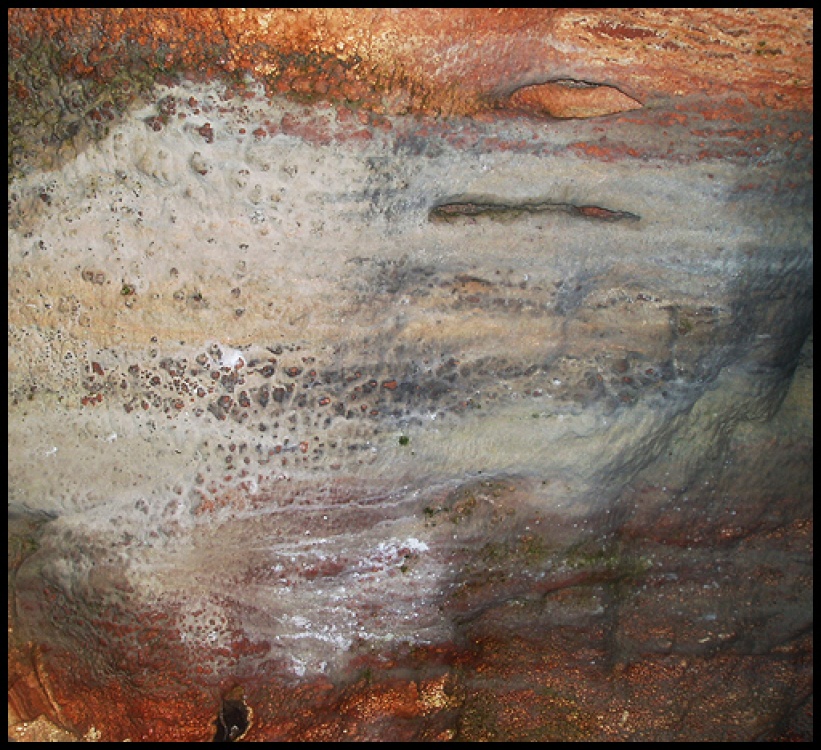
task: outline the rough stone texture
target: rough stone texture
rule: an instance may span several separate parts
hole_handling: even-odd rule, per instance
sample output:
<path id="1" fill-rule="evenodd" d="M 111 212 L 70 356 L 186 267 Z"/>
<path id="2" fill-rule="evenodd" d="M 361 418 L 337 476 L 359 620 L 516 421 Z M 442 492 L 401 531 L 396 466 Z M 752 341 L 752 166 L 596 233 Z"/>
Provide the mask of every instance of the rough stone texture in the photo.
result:
<path id="1" fill-rule="evenodd" d="M 731 740 L 812 738 L 812 11 L 799 10 L 309 10 L 305 11 L 9 10 L 9 717 L 13 736 L 117 740 Z"/>

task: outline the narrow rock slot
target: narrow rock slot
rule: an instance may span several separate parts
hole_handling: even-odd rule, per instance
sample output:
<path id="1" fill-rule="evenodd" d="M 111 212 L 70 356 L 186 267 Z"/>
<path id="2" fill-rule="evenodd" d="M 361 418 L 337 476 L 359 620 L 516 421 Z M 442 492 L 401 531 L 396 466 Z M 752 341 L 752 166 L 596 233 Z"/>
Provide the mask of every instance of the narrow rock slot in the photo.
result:
<path id="1" fill-rule="evenodd" d="M 512 203 L 491 201 L 456 200 L 443 203 L 433 207 L 429 213 L 429 222 L 434 223 L 450 223 L 460 220 L 483 217 L 497 221 L 508 221 L 527 215 L 554 212 L 567 214 L 572 216 L 606 222 L 627 221 L 639 221 L 641 217 L 628 211 L 615 210 L 593 205 L 578 205 L 570 203 L 549 201 Z"/>
<path id="2" fill-rule="evenodd" d="M 223 699 L 216 721 L 216 730 L 214 742 L 236 742 L 245 736 L 251 725 L 252 713 L 250 708 L 245 702 L 242 688 L 238 687 L 231 690 Z"/>

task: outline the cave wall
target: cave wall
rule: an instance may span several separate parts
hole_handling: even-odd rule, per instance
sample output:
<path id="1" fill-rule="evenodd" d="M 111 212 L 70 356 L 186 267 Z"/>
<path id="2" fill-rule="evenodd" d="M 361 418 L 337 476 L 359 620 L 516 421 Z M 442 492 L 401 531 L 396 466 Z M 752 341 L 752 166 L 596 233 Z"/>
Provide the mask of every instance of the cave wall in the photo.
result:
<path id="1" fill-rule="evenodd" d="M 9 11 L 9 735 L 119 740 L 539 740 L 812 739 L 812 11 L 803 10 L 317 10 L 13 9 Z"/>

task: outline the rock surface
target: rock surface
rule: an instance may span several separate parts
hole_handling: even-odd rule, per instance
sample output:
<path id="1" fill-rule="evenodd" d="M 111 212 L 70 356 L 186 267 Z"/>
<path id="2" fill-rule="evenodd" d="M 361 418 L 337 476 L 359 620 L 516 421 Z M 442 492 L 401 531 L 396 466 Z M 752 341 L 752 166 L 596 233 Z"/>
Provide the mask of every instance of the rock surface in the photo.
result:
<path id="1" fill-rule="evenodd" d="M 812 12 L 798 10 L 494 11 L 16 10 L 10 10 L 9 319 L 9 731 L 22 741 L 58 731 L 89 740 L 727 740 L 812 739 Z"/>

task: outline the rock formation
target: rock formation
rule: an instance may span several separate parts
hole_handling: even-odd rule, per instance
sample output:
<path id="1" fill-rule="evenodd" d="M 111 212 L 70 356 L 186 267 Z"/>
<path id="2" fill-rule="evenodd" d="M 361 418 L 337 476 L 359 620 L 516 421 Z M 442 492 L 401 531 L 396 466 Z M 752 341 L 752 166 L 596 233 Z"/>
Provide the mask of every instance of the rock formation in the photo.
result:
<path id="1" fill-rule="evenodd" d="M 9 732 L 15 739 L 480 741 L 812 739 L 812 10 L 70 9 L 9 10 Z"/>

